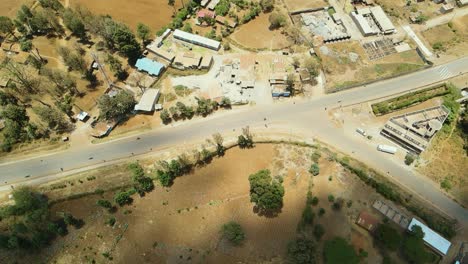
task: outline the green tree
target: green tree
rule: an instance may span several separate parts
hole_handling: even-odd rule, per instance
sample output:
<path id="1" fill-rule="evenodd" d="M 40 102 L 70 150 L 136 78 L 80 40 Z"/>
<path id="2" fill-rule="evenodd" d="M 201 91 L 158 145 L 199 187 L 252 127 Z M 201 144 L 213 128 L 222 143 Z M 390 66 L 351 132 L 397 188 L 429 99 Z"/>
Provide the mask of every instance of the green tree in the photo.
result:
<path id="1" fill-rule="evenodd" d="M 426 251 L 423 240 L 424 234 L 420 226 L 414 225 L 411 230 L 411 231 L 405 238 L 403 242 L 403 247 L 402 249 L 404 257 L 411 263 L 420 264 L 427 263 L 431 261 L 431 254 Z"/>
<path id="2" fill-rule="evenodd" d="M 253 148 L 254 146 L 253 137 L 250 131 L 249 127 L 245 127 L 247 128 L 243 128 L 243 132 L 241 136 L 240 134 L 238 137 L 238 144 L 240 148 Z"/>
<path id="3" fill-rule="evenodd" d="M 260 5 L 262 9 L 262 11 L 266 13 L 267 12 L 271 12 L 274 8 L 274 0 L 261 0 L 260 3 Z"/>
<path id="4" fill-rule="evenodd" d="M 316 225 L 315 225 L 313 230 L 313 234 L 316 239 L 316 240 L 320 240 L 323 235 L 324 235 L 325 231 L 324 227 L 322 225 L 318 224 Z"/>
<path id="5" fill-rule="evenodd" d="M 269 170 L 261 170 L 256 173 L 249 176 L 250 188 L 250 196 L 251 200 L 259 210 L 261 212 L 269 212 L 276 211 L 282 208 L 283 204 L 284 189 L 280 182 L 274 181 L 271 177 Z"/>
<path id="6" fill-rule="evenodd" d="M 409 166 L 410 165 L 414 162 L 415 158 L 414 154 L 408 153 L 407 153 L 405 157 L 405 164 Z"/>
<path id="7" fill-rule="evenodd" d="M 142 40 L 143 44 L 147 43 L 151 36 L 151 29 L 146 25 L 142 23 L 138 23 L 137 26 L 137 36 Z"/>
<path id="8" fill-rule="evenodd" d="M 98 32 L 103 38 L 107 45 L 107 46 L 120 52 L 124 56 L 128 58 L 129 64 L 134 65 L 137 60 L 141 54 L 141 49 L 140 45 L 137 41 L 135 35 L 131 31 L 125 24 L 116 22 L 109 17 L 104 17 L 102 22 L 103 28 Z"/>
<path id="9" fill-rule="evenodd" d="M 100 111 L 101 116 L 107 120 L 118 120 L 118 119 L 126 116 L 129 112 L 133 110 L 134 106 L 136 103 L 133 95 L 126 91 L 122 90 L 117 93 L 114 97 L 110 97 L 109 95 L 105 94 L 99 98 L 98 103 L 98 107 Z"/>
<path id="10" fill-rule="evenodd" d="M 306 204 L 306 206 L 303 211 L 302 215 L 301 224 L 304 225 L 312 225 L 315 215 L 312 209 L 309 205 Z"/>
<path id="11" fill-rule="evenodd" d="M 326 241 L 324 245 L 324 259 L 326 264 L 340 264 L 344 263 L 351 264 L 355 264 L 359 263 L 359 258 L 354 249 L 346 240 L 340 237 L 336 237 L 331 240 Z"/>
<path id="12" fill-rule="evenodd" d="M 86 39 L 86 29 L 84 24 L 78 14 L 71 9 L 70 8 L 66 8 L 62 15 L 65 26 L 76 36 L 82 39 Z"/>
<path id="13" fill-rule="evenodd" d="M 227 97 L 223 97 L 221 101 L 221 104 L 220 105 L 224 108 L 231 108 L 231 100 Z"/>
<path id="14" fill-rule="evenodd" d="M 313 241 L 305 238 L 297 238 L 297 239 L 288 243 L 287 252 L 288 259 L 290 263 L 299 264 L 312 264 L 317 263 L 316 255 L 317 247 Z"/>
<path id="15" fill-rule="evenodd" d="M 116 193 L 114 197 L 114 200 L 118 205 L 123 206 L 123 205 L 132 203 L 133 199 L 131 197 L 130 193 L 127 191 L 121 191 L 117 193 Z"/>
<path id="16" fill-rule="evenodd" d="M 50 129 L 59 132 L 63 132 L 71 128 L 71 123 L 64 117 L 63 113 L 56 108 L 54 107 L 40 106 L 36 106 L 38 107 L 33 107 L 33 110 L 49 128 Z"/>
<path id="17" fill-rule="evenodd" d="M 171 121 L 172 120 L 168 110 L 167 109 L 163 109 L 160 114 L 160 117 L 163 123 L 166 124 L 170 123 Z"/>
<path id="18" fill-rule="evenodd" d="M 115 57 L 110 54 L 108 54 L 106 61 L 108 63 L 111 70 L 116 78 L 120 81 L 121 81 L 125 80 L 128 76 L 127 70 L 123 69 L 122 63 Z"/>
<path id="19" fill-rule="evenodd" d="M 215 9 L 215 13 L 220 16 L 224 16 L 229 13 L 230 5 L 230 1 L 226 0 L 222 0 L 216 5 Z"/>
<path id="20" fill-rule="evenodd" d="M 224 156 L 225 152 L 225 148 L 223 144 L 224 140 L 221 134 L 220 133 L 216 133 L 212 135 L 213 140 L 216 146 L 216 151 L 218 156 Z"/>
<path id="21" fill-rule="evenodd" d="M 310 173 L 314 176 L 315 176 L 319 175 L 320 171 L 319 166 L 317 163 L 313 163 L 309 169 L 309 173 Z"/>
<path id="22" fill-rule="evenodd" d="M 141 194 L 139 195 L 144 195 L 145 192 L 149 192 L 154 189 L 154 184 L 151 178 L 145 176 L 145 173 L 143 167 L 137 162 L 135 162 L 130 164 L 129 163 L 128 167 L 132 174 L 132 178 L 134 183 L 134 188 Z"/>
<path id="23" fill-rule="evenodd" d="M 96 203 L 97 205 L 107 209 L 111 209 L 112 207 L 112 206 L 111 202 L 107 200 L 99 199 Z"/>
<path id="24" fill-rule="evenodd" d="M 270 28 L 275 29 L 280 28 L 286 25 L 286 20 L 285 16 L 279 13 L 272 13 L 271 15 L 270 13 L 269 20 L 270 24 Z"/>
<path id="25" fill-rule="evenodd" d="M 375 235 L 376 239 L 382 243 L 385 247 L 392 251 L 394 251 L 398 249 L 402 241 L 402 238 L 398 231 L 392 227 L 388 224 L 380 224 L 376 230 Z"/>
<path id="26" fill-rule="evenodd" d="M 185 23 L 182 29 L 182 30 L 186 32 L 191 33 L 193 32 L 193 30 L 190 23 Z"/>
<path id="27" fill-rule="evenodd" d="M 4 16 L 0 16 L 0 33 L 6 34 L 10 34 L 14 36 L 15 26 L 12 20 L 8 17 Z"/>
<path id="28" fill-rule="evenodd" d="M 233 221 L 232 221 L 223 225 L 221 229 L 222 234 L 223 238 L 227 239 L 228 241 L 237 246 L 242 244 L 242 243 L 245 239 L 245 235 L 241 225 Z"/>

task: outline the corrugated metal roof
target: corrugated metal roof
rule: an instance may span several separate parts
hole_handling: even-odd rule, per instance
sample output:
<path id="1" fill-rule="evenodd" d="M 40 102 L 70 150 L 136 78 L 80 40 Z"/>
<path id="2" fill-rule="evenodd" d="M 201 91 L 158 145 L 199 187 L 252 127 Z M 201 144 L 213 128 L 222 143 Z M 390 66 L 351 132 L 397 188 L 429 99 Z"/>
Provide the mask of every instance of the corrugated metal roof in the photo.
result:
<path id="1" fill-rule="evenodd" d="M 370 8 L 372 14 L 375 19 L 379 24 L 381 28 L 384 32 L 387 31 L 391 31 L 395 30 L 395 28 L 393 24 L 389 18 L 387 16 L 381 7 L 382 6 L 375 6 Z"/>
<path id="2" fill-rule="evenodd" d="M 446 255 L 451 245 L 451 242 L 446 239 L 425 225 L 421 222 L 414 218 L 413 218 L 410 223 L 408 227 L 408 230 L 412 231 L 411 230 L 414 225 L 416 225 L 420 226 L 425 235 L 424 236 L 423 240 L 429 245 L 444 255 Z"/>
<path id="3" fill-rule="evenodd" d="M 159 96 L 159 89 L 146 89 L 141 98 L 138 104 L 135 105 L 134 109 L 138 111 L 147 111 L 149 112 L 154 110 L 154 107 L 157 100 Z"/>
<path id="4" fill-rule="evenodd" d="M 218 50 L 220 47 L 220 42 L 207 38 L 201 36 L 176 29 L 174 32 L 173 36 L 176 38 L 190 42 L 198 45 L 210 47 L 210 48 Z"/>
<path id="5" fill-rule="evenodd" d="M 160 63 L 147 58 L 140 58 L 142 59 L 138 59 L 135 66 L 140 70 L 143 71 L 147 72 L 152 75 L 159 76 L 159 75 L 164 68 L 164 65 Z"/>

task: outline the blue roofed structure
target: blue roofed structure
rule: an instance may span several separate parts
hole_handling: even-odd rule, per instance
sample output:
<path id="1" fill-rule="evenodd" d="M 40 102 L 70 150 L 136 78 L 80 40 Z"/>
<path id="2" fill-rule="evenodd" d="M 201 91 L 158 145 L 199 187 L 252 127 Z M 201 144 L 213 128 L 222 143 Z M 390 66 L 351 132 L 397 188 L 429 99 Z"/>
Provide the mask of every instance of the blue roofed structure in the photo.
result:
<path id="1" fill-rule="evenodd" d="M 147 58 L 140 58 L 142 59 L 138 59 L 135 66 L 136 66 L 139 71 L 143 71 L 148 73 L 149 74 L 155 76 L 159 76 L 164 69 L 164 64 L 152 60 Z"/>

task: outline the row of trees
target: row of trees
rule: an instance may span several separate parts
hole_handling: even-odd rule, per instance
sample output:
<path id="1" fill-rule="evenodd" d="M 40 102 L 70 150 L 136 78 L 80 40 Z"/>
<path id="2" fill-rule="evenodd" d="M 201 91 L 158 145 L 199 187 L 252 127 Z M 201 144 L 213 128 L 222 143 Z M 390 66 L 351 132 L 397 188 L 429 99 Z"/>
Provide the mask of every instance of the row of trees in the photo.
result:
<path id="1" fill-rule="evenodd" d="M 188 106 L 181 102 L 177 102 L 175 106 L 170 107 L 169 110 L 165 109 L 161 111 L 160 116 L 163 123 L 167 124 L 174 120 L 175 121 L 182 119 L 190 119 L 196 114 L 205 117 L 210 114 L 217 110 L 220 106 L 224 108 L 231 108 L 231 103 L 229 98 L 224 97 L 219 105 L 217 102 L 208 99 L 200 98 L 196 98 L 197 104 L 195 107 L 191 106 Z"/>

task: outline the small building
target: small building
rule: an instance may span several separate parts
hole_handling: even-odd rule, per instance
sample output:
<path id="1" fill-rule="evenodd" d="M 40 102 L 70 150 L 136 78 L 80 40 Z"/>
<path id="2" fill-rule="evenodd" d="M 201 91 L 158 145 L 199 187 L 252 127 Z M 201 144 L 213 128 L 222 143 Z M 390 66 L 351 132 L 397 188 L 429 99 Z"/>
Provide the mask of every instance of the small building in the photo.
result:
<path id="1" fill-rule="evenodd" d="M 220 42 L 204 37 L 201 36 L 176 29 L 173 34 L 174 38 L 183 41 L 187 42 L 207 48 L 215 50 L 218 51 L 221 45 Z"/>
<path id="2" fill-rule="evenodd" d="M 307 82 L 311 80 L 311 76 L 308 70 L 304 68 L 301 68 L 298 70 L 300 79 L 302 82 Z"/>
<path id="3" fill-rule="evenodd" d="M 277 85 L 273 85 L 271 86 L 272 92 L 272 97 L 278 98 L 279 97 L 289 97 L 290 95 L 290 91 L 288 91 L 288 86 L 284 84 L 279 84 Z"/>
<path id="4" fill-rule="evenodd" d="M 155 76 L 159 76 L 161 74 L 165 67 L 164 65 L 158 62 L 152 60 L 148 58 L 141 58 L 139 59 L 138 59 L 135 65 L 138 70 L 141 71 L 146 72 L 151 75 Z"/>
<path id="5" fill-rule="evenodd" d="M 153 47 L 150 49 L 147 47 L 149 51 L 150 51 L 159 57 L 163 59 L 164 59 L 170 63 L 172 63 L 175 57 L 176 56 L 172 53 L 160 48 L 153 48 Z"/>
<path id="6" fill-rule="evenodd" d="M 213 57 L 210 55 L 206 55 L 202 57 L 199 67 L 201 69 L 209 69 L 211 66 L 213 62 Z"/>
<path id="7" fill-rule="evenodd" d="M 86 121 L 89 117 L 89 114 L 87 112 L 83 111 L 81 111 L 77 116 L 77 118 L 79 121 L 86 122 Z"/>
<path id="8" fill-rule="evenodd" d="M 98 138 L 101 138 L 107 136 L 117 124 L 118 123 L 114 121 L 108 123 L 100 121 L 102 122 L 98 122 L 95 124 L 91 133 L 91 136 Z"/>
<path id="9" fill-rule="evenodd" d="M 413 226 L 417 225 L 420 226 L 424 234 L 423 240 L 425 244 L 439 254 L 443 256 L 447 255 L 448 252 L 451 246 L 451 242 L 446 239 L 425 225 L 421 222 L 414 218 L 413 218 L 410 223 L 407 230 L 410 231 L 412 230 Z"/>
<path id="10" fill-rule="evenodd" d="M 342 19 L 340 14 L 338 13 L 334 13 L 332 16 L 333 21 L 337 24 L 342 24 Z"/>
<path id="11" fill-rule="evenodd" d="M 235 28 L 237 25 L 238 24 L 234 21 L 225 17 L 221 16 L 216 16 L 216 22 L 217 22 L 222 25 L 228 26 L 232 28 Z"/>
<path id="12" fill-rule="evenodd" d="M 202 9 L 197 12 L 197 17 L 198 19 L 203 18 L 210 18 L 214 19 L 215 17 L 215 13 L 212 11 L 206 9 Z"/>
<path id="13" fill-rule="evenodd" d="M 0 77 L 0 87 L 4 88 L 7 87 L 10 81 L 10 78 L 9 77 L 1 76 Z"/>
<path id="14" fill-rule="evenodd" d="M 206 7 L 207 5 L 210 1 L 211 0 L 202 0 L 200 3 L 200 4 L 202 7 Z"/>
<path id="15" fill-rule="evenodd" d="M 159 89 L 146 89 L 139 101 L 135 106 L 134 109 L 136 111 L 151 112 L 155 110 L 155 104 L 159 98 L 160 94 Z"/>
<path id="16" fill-rule="evenodd" d="M 373 232 L 377 227 L 379 222 L 375 217 L 368 213 L 364 211 L 362 211 L 359 215 L 356 221 L 356 225 L 357 224 L 370 232 Z"/>
<path id="17" fill-rule="evenodd" d="M 197 54 L 190 52 L 186 52 L 181 55 L 176 56 L 176 57 L 173 63 L 173 67 L 183 70 L 188 69 L 195 69 L 199 67 L 201 59 L 201 56 Z"/>
<path id="18" fill-rule="evenodd" d="M 453 11 L 454 9 L 454 5 L 450 3 L 449 3 L 442 5 L 441 9 L 440 9 L 442 13 L 448 13 Z"/>
<path id="19" fill-rule="evenodd" d="M 269 81 L 270 85 L 281 84 L 286 84 L 287 76 L 288 75 L 282 74 L 274 74 L 269 77 Z"/>
<path id="20" fill-rule="evenodd" d="M 210 10 L 214 10 L 216 6 L 217 6 L 220 1 L 221 0 L 210 0 L 212 1 L 208 4 L 207 8 Z"/>
<path id="21" fill-rule="evenodd" d="M 365 37 L 378 34 L 378 31 L 371 27 L 369 23 L 366 19 L 362 13 L 358 13 L 361 9 L 358 11 L 351 12 L 351 17 L 361 32 L 364 37 L 365 35 Z"/>
<path id="22" fill-rule="evenodd" d="M 468 5 L 468 0 L 458 0 L 456 1 L 458 6 L 462 7 Z"/>

